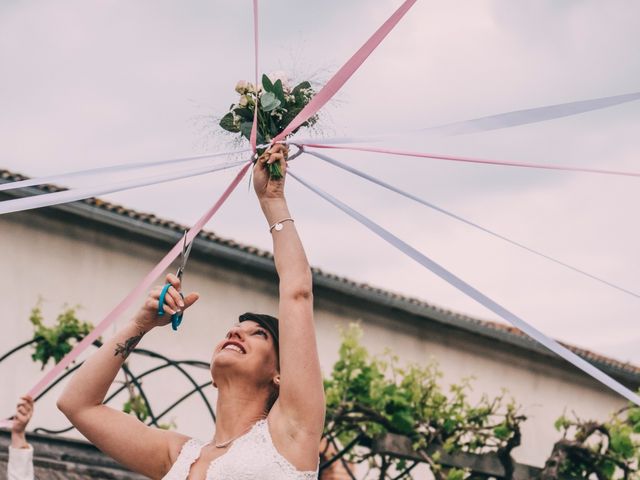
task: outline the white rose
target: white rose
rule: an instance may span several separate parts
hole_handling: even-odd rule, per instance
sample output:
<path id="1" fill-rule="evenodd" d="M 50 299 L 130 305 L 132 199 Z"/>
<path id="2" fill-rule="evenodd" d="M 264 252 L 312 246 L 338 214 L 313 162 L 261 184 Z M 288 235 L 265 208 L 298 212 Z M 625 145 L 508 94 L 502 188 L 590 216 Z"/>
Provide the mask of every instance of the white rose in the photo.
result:
<path id="1" fill-rule="evenodd" d="M 242 95 L 240 98 L 239 103 L 240 106 L 245 107 L 246 107 L 249 102 L 249 100 L 247 96 L 246 95 Z"/>
<path id="2" fill-rule="evenodd" d="M 288 75 L 283 71 L 276 71 L 269 74 L 268 73 L 268 78 L 270 79 L 273 84 L 275 84 L 278 79 L 282 82 L 283 88 L 284 90 L 289 91 L 291 88 L 289 82 Z"/>
<path id="3" fill-rule="evenodd" d="M 241 80 L 240 82 L 239 80 L 235 88 L 235 91 L 241 94 L 245 94 L 248 89 L 248 82 Z"/>

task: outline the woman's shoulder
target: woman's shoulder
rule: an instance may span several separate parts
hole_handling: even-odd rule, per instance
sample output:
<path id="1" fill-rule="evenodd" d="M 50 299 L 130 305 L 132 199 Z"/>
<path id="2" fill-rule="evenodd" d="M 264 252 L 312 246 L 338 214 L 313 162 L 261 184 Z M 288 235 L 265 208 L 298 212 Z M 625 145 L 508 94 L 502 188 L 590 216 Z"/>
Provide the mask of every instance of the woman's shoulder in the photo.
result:
<path id="1" fill-rule="evenodd" d="M 163 480 L 183 480 L 187 478 L 192 465 L 200 456 L 202 448 L 206 443 L 172 431 L 171 439 L 170 456 L 171 456 L 170 463 L 164 473 Z"/>
<path id="2" fill-rule="evenodd" d="M 296 425 L 290 418 L 283 414 L 282 409 L 278 407 L 277 401 L 269 414 L 264 426 L 268 432 L 272 443 L 278 453 L 282 456 L 299 471 L 309 471 L 317 469 L 318 456 L 320 441 L 320 436 L 315 432 L 307 430 L 304 426 Z"/>
<path id="3" fill-rule="evenodd" d="M 176 432 L 167 432 L 167 437 L 170 465 L 174 464 L 184 449 L 191 448 L 200 448 L 203 442 L 180 433 Z"/>

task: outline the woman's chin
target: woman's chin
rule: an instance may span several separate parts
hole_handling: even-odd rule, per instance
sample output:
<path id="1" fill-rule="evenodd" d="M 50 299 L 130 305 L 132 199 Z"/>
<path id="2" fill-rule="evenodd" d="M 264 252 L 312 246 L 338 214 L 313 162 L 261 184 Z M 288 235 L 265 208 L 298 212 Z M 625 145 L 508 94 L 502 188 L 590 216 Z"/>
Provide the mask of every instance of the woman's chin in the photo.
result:
<path id="1" fill-rule="evenodd" d="M 242 360 L 245 355 L 241 353 L 229 350 L 222 350 L 214 355 L 213 360 L 213 364 L 222 366 L 223 365 L 232 364 Z"/>

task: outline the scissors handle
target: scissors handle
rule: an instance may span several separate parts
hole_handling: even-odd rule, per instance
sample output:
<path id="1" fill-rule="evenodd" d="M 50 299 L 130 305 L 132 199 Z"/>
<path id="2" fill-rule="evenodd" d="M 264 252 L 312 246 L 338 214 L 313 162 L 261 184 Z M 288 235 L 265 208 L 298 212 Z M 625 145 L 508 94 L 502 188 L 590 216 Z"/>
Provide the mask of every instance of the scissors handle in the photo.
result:
<path id="1" fill-rule="evenodd" d="M 159 299 L 158 311 L 157 313 L 159 317 L 164 316 L 165 313 L 164 308 L 164 301 L 169 288 L 173 285 L 167 282 L 164 286 L 160 294 Z M 183 318 L 183 312 L 176 312 L 171 317 L 172 330 L 176 331 L 181 323 Z M 182 298 L 185 296 L 180 292 L 179 292 Z"/>

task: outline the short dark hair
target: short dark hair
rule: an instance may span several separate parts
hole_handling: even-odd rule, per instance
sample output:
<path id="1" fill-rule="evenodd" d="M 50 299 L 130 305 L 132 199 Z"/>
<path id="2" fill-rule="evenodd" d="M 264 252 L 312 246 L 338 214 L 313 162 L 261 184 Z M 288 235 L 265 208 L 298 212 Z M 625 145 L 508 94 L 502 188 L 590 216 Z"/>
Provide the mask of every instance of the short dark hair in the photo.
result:
<path id="1" fill-rule="evenodd" d="M 239 321 L 242 322 L 250 320 L 255 322 L 264 328 L 271 334 L 276 353 L 277 367 L 279 371 L 279 322 L 277 318 L 267 314 L 260 314 L 247 312 L 239 316 Z M 279 396 L 279 389 L 277 386 L 273 386 L 268 399 L 266 407 L 267 414 L 271 409 Z"/>
<path id="2" fill-rule="evenodd" d="M 270 315 L 247 312 L 239 316 L 239 321 L 242 322 L 250 320 L 256 322 L 268 331 L 272 337 L 276 352 L 279 357 L 279 322 L 277 318 Z"/>

